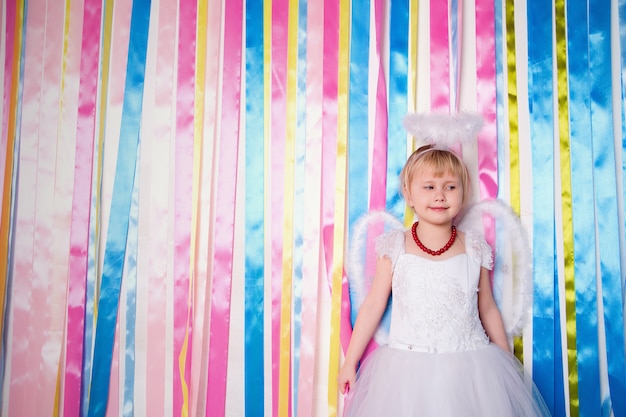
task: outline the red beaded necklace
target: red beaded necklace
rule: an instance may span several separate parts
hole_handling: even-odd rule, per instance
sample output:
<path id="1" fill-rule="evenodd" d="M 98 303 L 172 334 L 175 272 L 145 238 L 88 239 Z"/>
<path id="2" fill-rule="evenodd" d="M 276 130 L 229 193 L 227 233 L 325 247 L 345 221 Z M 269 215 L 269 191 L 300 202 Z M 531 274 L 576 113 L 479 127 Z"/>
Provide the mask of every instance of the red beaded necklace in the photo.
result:
<path id="1" fill-rule="evenodd" d="M 417 234 L 417 230 L 418 222 L 415 222 L 412 227 L 412 235 L 415 242 L 420 249 L 425 252 L 433 256 L 438 256 L 442 254 L 448 250 L 454 244 L 457 233 L 456 228 L 453 224 L 451 230 L 451 236 L 449 240 L 440 250 L 434 251 L 426 247 L 420 240 Z"/>

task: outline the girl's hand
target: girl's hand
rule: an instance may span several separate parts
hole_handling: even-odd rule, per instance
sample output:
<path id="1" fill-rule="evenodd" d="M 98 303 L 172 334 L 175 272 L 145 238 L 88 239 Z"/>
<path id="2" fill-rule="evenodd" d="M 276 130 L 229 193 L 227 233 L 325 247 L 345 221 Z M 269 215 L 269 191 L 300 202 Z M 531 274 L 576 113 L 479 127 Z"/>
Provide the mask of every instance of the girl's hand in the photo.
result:
<path id="1" fill-rule="evenodd" d="M 355 367 L 348 364 L 344 363 L 339 372 L 338 377 L 338 385 L 341 393 L 346 395 L 349 391 L 351 386 L 355 383 L 356 377 L 356 371 Z"/>

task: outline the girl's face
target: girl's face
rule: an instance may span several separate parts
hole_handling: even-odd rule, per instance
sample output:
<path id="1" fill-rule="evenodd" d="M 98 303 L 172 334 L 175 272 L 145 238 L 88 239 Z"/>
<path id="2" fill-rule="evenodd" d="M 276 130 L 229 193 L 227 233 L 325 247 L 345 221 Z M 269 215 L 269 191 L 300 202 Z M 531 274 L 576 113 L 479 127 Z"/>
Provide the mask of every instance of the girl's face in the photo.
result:
<path id="1" fill-rule="evenodd" d="M 444 172 L 443 175 L 436 175 L 433 169 L 428 166 L 423 166 L 415 172 L 407 189 L 405 187 L 405 197 L 408 203 L 414 210 L 420 222 L 427 222 L 433 224 L 441 224 L 450 223 L 463 207 L 463 187 L 460 177 L 448 171 Z"/>

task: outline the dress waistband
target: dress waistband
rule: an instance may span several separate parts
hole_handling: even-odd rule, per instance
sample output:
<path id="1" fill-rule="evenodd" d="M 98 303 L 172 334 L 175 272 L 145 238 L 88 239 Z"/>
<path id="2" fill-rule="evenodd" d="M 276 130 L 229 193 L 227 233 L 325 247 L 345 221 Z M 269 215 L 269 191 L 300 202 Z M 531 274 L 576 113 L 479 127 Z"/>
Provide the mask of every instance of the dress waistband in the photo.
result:
<path id="1" fill-rule="evenodd" d="M 395 349 L 407 350 L 411 351 L 427 353 L 436 353 L 442 350 L 432 346 L 425 346 L 410 344 L 403 343 L 395 341 L 390 341 L 388 346 Z"/>

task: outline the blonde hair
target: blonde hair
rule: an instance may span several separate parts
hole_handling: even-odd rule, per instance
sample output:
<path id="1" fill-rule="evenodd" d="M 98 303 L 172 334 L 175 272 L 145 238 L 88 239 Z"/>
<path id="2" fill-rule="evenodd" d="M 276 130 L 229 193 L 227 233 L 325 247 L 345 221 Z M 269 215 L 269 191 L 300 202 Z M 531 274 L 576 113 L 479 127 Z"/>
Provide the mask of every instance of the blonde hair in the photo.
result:
<path id="1" fill-rule="evenodd" d="M 400 186 L 402 195 L 406 198 L 406 192 L 416 172 L 424 167 L 432 168 L 435 176 L 442 176 L 448 173 L 458 177 L 461 182 L 463 193 L 462 204 L 464 207 L 470 197 L 471 189 L 469 173 L 465 164 L 458 155 L 449 150 L 434 148 L 433 145 L 427 145 L 419 148 L 411 154 L 400 173 Z"/>

